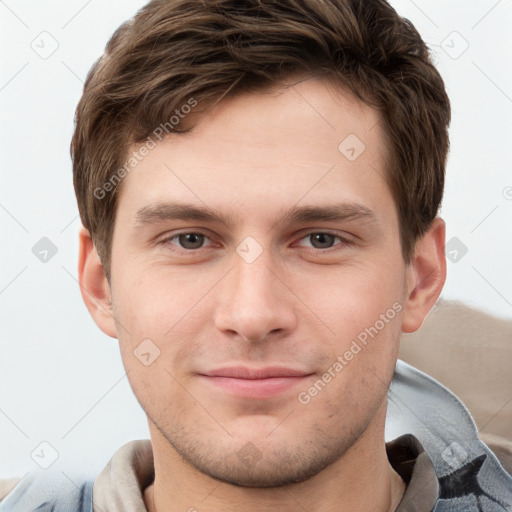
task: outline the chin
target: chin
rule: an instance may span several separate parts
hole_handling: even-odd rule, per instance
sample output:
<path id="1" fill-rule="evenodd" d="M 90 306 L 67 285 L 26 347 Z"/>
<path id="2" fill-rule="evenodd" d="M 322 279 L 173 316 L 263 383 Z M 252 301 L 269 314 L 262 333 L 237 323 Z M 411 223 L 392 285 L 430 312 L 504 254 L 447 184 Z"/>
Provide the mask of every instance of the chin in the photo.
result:
<path id="1" fill-rule="evenodd" d="M 225 463 L 207 464 L 205 468 L 197 467 L 202 473 L 218 481 L 239 487 L 254 488 L 268 488 L 281 487 L 302 482 L 311 478 L 322 471 L 333 461 L 327 460 L 319 460 L 312 463 L 303 460 L 301 464 L 287 464 L 277 458 L 274 462 L 261 460 L 254 463 L 253 465 L 241 463 L 227 466 Z"/>

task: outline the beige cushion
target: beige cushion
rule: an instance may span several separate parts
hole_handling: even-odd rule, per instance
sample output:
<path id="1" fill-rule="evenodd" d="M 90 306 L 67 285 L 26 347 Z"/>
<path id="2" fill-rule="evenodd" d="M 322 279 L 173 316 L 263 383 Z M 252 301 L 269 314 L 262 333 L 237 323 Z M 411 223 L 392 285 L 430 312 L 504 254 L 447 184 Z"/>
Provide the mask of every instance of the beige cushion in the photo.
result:
<path id="1" fill-rule="evenodd" d="M 415 333 L 403 335 L 399 357 L 442 383 L 459 397 L 470 411 L 480 432 L 480 437 L 489 445 L 494 444 L 494 451 L 502 453 L 502 463 L 512 473 L 512 320 L 496 317 L 459 302 L 440 300 L 426 318 L 421 328 Z"/>
<path id="2" fill-rule="evenodd" d="M 20 478 L 13 478 L 11 479 L 0 479 L 0 500 L 6 496 L 15 486 L 20 480 Z"/>

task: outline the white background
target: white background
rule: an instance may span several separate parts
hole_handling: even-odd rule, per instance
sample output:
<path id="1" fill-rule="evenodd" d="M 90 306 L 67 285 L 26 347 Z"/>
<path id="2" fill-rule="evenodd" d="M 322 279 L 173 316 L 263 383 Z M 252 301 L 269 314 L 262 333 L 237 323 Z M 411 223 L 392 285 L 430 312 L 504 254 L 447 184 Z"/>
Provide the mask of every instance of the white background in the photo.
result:
<path id="1" fill-rule="evenodd" d="M 73 126 L 73 116 L 86 74 L 114 30 L 144 4 L 140 1 L 69 0 L 65 1 L 0 0 L 0 30 L 2 58 L 0 73 L 0 230 L 2 234 L 0 276 L 0 477 L 22 476 L 36 465 L 30 455 L 42 441 L 48 442 L 60 453 L 56 465 L 67 467 L 74 463 L 97 472 L 106 464 L 114 450 L 129 440 L 149 437 L 146 420 L 129 387 L 118 352 L 117 341 L 107 337 L 94 324 L 82 302 L 77 282 L 77 233 L 80 224 L 72 184 L 69 147 Z M 452 102 L 451 151 L 448 166 L 445 199 L 441 213 L 447 223 L 447 241 L 456 236 L 469 251 L 455 263 L 448 261 L 448 277 L 443 297 L 460 299 L 496 315 L 512 318 L 511 228 L 512 212 L 511 131 L 512 107 L 512 1 L 397 0 L 392 3 L 399 13 L 411 20 L 434 51 Z M 59 47 L 48 59 L 42 59 L 32 48 L 44 30 L 52 35 Z M 58 253 L 46 263 L 40 262 L 31 251 L 40 238 L 47 237 L 57 246 Z M 46 35 L 46 49 L 52 44 Z"/>

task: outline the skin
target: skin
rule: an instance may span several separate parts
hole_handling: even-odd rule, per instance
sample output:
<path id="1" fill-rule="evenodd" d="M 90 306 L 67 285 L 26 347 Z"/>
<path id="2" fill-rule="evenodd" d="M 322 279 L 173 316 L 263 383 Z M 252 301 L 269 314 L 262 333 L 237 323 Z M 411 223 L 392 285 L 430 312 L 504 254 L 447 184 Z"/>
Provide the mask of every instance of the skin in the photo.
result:
<path id="1" fill-rule="evenodd" d="M 397 209 L 385 179 L 387 150 L 377 112 L 345 92 L 317 79 L 308 79 L 289 87 L 226 99 L 204 116 L 189 134 L 167 137 L 122 182 L 112 245 L 112 273 L 109 285 L 88 231 L 81 229 L 79 275 L 84 301 L 101 331 L 119 340 L 121 355 L 133 392 L 147 415 L 155 461 L 155 482 L 143 492 L 148 511 L 295 511 L 302 508 L 311 512 L 395 510 L 406 486 L 391 467 L 385 453 L 384 431 L 387 395 L 397 357 L 401 333 L 416 331 L 440 294 L 446 275 L 444 251 L 445 225 L 439 217 L 417 243 L 411 264 L 405 264 L 401 252 Z M 309 375 L 287 390 L 266 398 L 239 398 L 198 375 L 214 368 L 238 365 L 257 367 L 277 365 L 301 369 Z M 398 302 L 402 310 L 305 405 L 298 400 L 298 393 L 307 391 L 350 346 L 354 339 Z M 217 210 L 230 217 L 231 224 L 190 219 L 162 219 L 137 223 L 137 212 L 154 204 L 180 202 Z M 333 205 L 339 203 L 363 205 L 374 215 L 347 219 L 288 222 L 283 215 L 293 207 Z M 350 162 L 337 147 L 352 132 L 367 146 L 357 159 Z M 161 351 L 158 357 L 146 367 L 133 352 L 147 338 Z M 235 251 L 249 235 L 259 244 L 262 253 L 250 264 Z M 206 237 L 177 237 L 180 232 L 197 233 Z"/>

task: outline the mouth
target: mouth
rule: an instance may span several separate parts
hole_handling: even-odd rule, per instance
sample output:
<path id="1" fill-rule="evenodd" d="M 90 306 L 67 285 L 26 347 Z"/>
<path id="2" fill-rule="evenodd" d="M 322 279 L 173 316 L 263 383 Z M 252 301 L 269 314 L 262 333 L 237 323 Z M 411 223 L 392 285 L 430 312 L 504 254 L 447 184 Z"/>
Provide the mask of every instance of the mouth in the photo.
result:
<path id="1" fill-rule="evenodd" d="M 213 370 L 200 374 L 200 378 L 207 383 L 224 392 L 236 396 L 246 398 L 262 399 L 269 398 L 280 395 L 305 382 L 305 380 L 313 374 L 306 371 L 290 368 L 282 367 L 274 367 L 254 368 L 240 367 L 236 367 L 222 368 Z"/>

